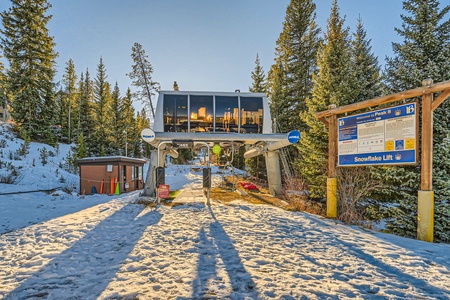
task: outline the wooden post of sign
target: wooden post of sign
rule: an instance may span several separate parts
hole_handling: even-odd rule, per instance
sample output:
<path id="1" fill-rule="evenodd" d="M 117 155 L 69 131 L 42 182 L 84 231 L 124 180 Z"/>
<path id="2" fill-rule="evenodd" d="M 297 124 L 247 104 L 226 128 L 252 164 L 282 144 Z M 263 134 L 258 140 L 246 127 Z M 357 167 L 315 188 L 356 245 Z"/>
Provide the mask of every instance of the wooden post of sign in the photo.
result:
<path id="1" fill-rule="evenodd" d="M 329 148 L 328 173 L 327 184 L 327 218 L 337 218 L 337 190 L 336 167 L 336 160 L 337 150 L 336 146 L 337 136 L 337 117 L 335 114 L 331 114 L 329 121 L 329 140 L 328 144 Z M 331 110 L 336 108 L 336 104 L 333 104 L 328 107 L 330 111 Z"/>
<path id="2" fill-rule="evenodd" d="M 433 113 L 432 109 L 433 95 L 432 93 L 427 93 L 422 96 L 422 132 L 421 155 L 421 189 L 418 193 L 418 218 L 417 239 L 433 243 L 434 233 L 434 193 L 432 189 L 432 172 L 433 150 Z M 421 82 L 424 87 L 432 85 L 434 83 L 430 78 Z"/>

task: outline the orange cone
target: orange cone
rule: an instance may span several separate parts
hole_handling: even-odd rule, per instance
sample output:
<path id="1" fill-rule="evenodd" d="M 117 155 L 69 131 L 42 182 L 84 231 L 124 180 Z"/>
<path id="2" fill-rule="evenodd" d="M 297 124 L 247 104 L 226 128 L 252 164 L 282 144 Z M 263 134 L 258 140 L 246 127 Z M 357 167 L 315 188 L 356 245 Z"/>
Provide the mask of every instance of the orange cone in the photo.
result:
<path id="1" fill-rule="evenodd" d="M 100 186 L 100 194 L 103 194 L 104 188 L 104 180 L 102 179 Z"/>
<path id="2" fill-rule="evenodd" d="M 114 178 L 111 178 L 110 183 L 110 191 L 109 195 L 112 195 L 114 192 Z"/>

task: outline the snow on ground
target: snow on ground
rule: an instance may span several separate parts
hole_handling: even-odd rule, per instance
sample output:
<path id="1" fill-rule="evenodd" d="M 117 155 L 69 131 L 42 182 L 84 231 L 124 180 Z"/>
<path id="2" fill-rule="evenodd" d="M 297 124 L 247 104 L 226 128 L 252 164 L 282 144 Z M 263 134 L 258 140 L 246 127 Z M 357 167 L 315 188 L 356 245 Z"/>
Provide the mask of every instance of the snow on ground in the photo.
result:
<path id="1" fill-rule="evenodd" d="M 427 243 L 345 225 L 338 222 L 302 212 L 290 212 L 268 205 L 256 205 L 237 200 L 226 205 L 216 200 L 209 207 L 201 201 L 173 207 L 162 205 L 151 208 L 137 203 L 139 191 L 118 196 L 97 195 L 82 197 L 72 194 L 50 195 L 39 193 L 0 196 L 0 225 L 9 229 L 0 232 L 0 299 L 351 299 L 450 299 L 450 245 Z M 171 166 L 166 172 L 166 182 L 174 188 L 196 189 L 201 181 L 201 172 L 191 172 L 187 166 Z M 218 183 L 221 175 L 216 173 L 213 182 Z M 38 177 L 37 185 L 49 178 Z M 0 185 L 0 194 L 5 186 Z"/>

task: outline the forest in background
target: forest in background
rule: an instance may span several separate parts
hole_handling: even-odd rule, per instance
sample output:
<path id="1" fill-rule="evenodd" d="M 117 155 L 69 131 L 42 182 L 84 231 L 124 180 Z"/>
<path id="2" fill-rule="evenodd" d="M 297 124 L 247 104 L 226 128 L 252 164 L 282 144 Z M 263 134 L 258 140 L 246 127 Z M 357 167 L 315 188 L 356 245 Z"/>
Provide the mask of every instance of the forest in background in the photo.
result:
<path id="1" fill-rule="evenodd" d="M 345 17 L 340 16 L 338 1 L 333 1 L 326 28 L 320 29 L 315 22 L 316 8 L 313 0 L 291 0 L 287 8 L 283 29 L 276 43 L 274 63 L 266 75 L 256 55 L 255 67 L 251 74 L 253 85 L 248 89 L 252 92 L 265 92 L 269 98 L 272 117 L 277 121 L 277 131 L 286 132 L 294 128 L 301 131 L 301 141 L 287 150 L 296 180 L 292 188 L 308 190 L 310 201 L 323 202 L 327 175 L 328 131 L 324 124 L 315 117 L 315 113 L 326 110 L 331 103 L 341 106 L 421 86 L 424 79 L 430 78 L 437 82 L 450 80 L 450 34 L 449 5 L 440 10 L 438 0 L 403 0 L 402 27 L 395 29 L 403 42 L 392 44 L 394 57 L 387 57 L 383 69 L 371 49 L 371 39 L 367 36 L 362 19 L 353 30 L 345 26 Z M 67 62 L 62 82 L 55 84 L 56 43 L 47 28 L 51 3 L 46 0 L 11 0 L 11 8 L 1 13 L 0 95 L 7 104 L 17 131 L 23 138 L 54 144 L 61 142 L 74 144 L 72 161 L 87 156 L 124 155 L 125 150 L 130 157 L 148 157 L 150 147 L 141 142 L 139 134 L 142 129 L 150 126 L 153 107 L 151 98 L 159 87 L 152 77 L 153 69 L 143 48 L 136 42 L 132 48 L 133 65 L 129 75 L 139 92 L 133 94 L 129 88 L 123 95 L 116 84 L 108 83 L 106 66 L 100 57 L 94 77 L 88 69 L 78 75 L 73 60 Z M 383 220 L 390 232 L 415 239 L 417 226 L 417 193 L 420 183 L 420 165 L 412 167 L 374 167 L 340 168 L 338 173 L 338 218 L 348 223 L 361 224 Z M 434 128 L 433 185 L 435 193 L 435 242 L 450 242 L 450 105 L 448 101 L 434 111 Z M 258 157 L 246 161 L 246 166 L 253 175 L 264 178 L 265 160 Z M 146 108 L 136 113 L 132 101 L 144 101 Z"/>

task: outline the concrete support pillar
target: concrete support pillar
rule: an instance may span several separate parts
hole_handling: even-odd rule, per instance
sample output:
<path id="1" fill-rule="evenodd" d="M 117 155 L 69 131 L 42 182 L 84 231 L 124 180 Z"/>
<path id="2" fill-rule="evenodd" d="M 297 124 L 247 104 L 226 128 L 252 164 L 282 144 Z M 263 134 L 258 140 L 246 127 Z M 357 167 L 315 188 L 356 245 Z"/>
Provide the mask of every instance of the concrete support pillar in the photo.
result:
<path id="1" fill-rule="evenodd" d="M 282 188 L 281 170 L 280 166 L 279 157 L 279 153 L 276 151 L 269 151 L 265 153 L 266 166 L 267 170 L 267 175 L 269 187 L 269 193 L 273 195 L 277 195 L 281 194 Z"/>
<path id="2" fill-rule="evenodd" d="M 155 196 L 155 179 L 156 181 L 155 175 L 155 171 L 157 163 L 157 150 L 152 150 L 151 153 L 149 162 L 149 166 L 147 172 L 144 189 L 142 195 L 143 196 L 148 196 L 152 197 Z"/>

